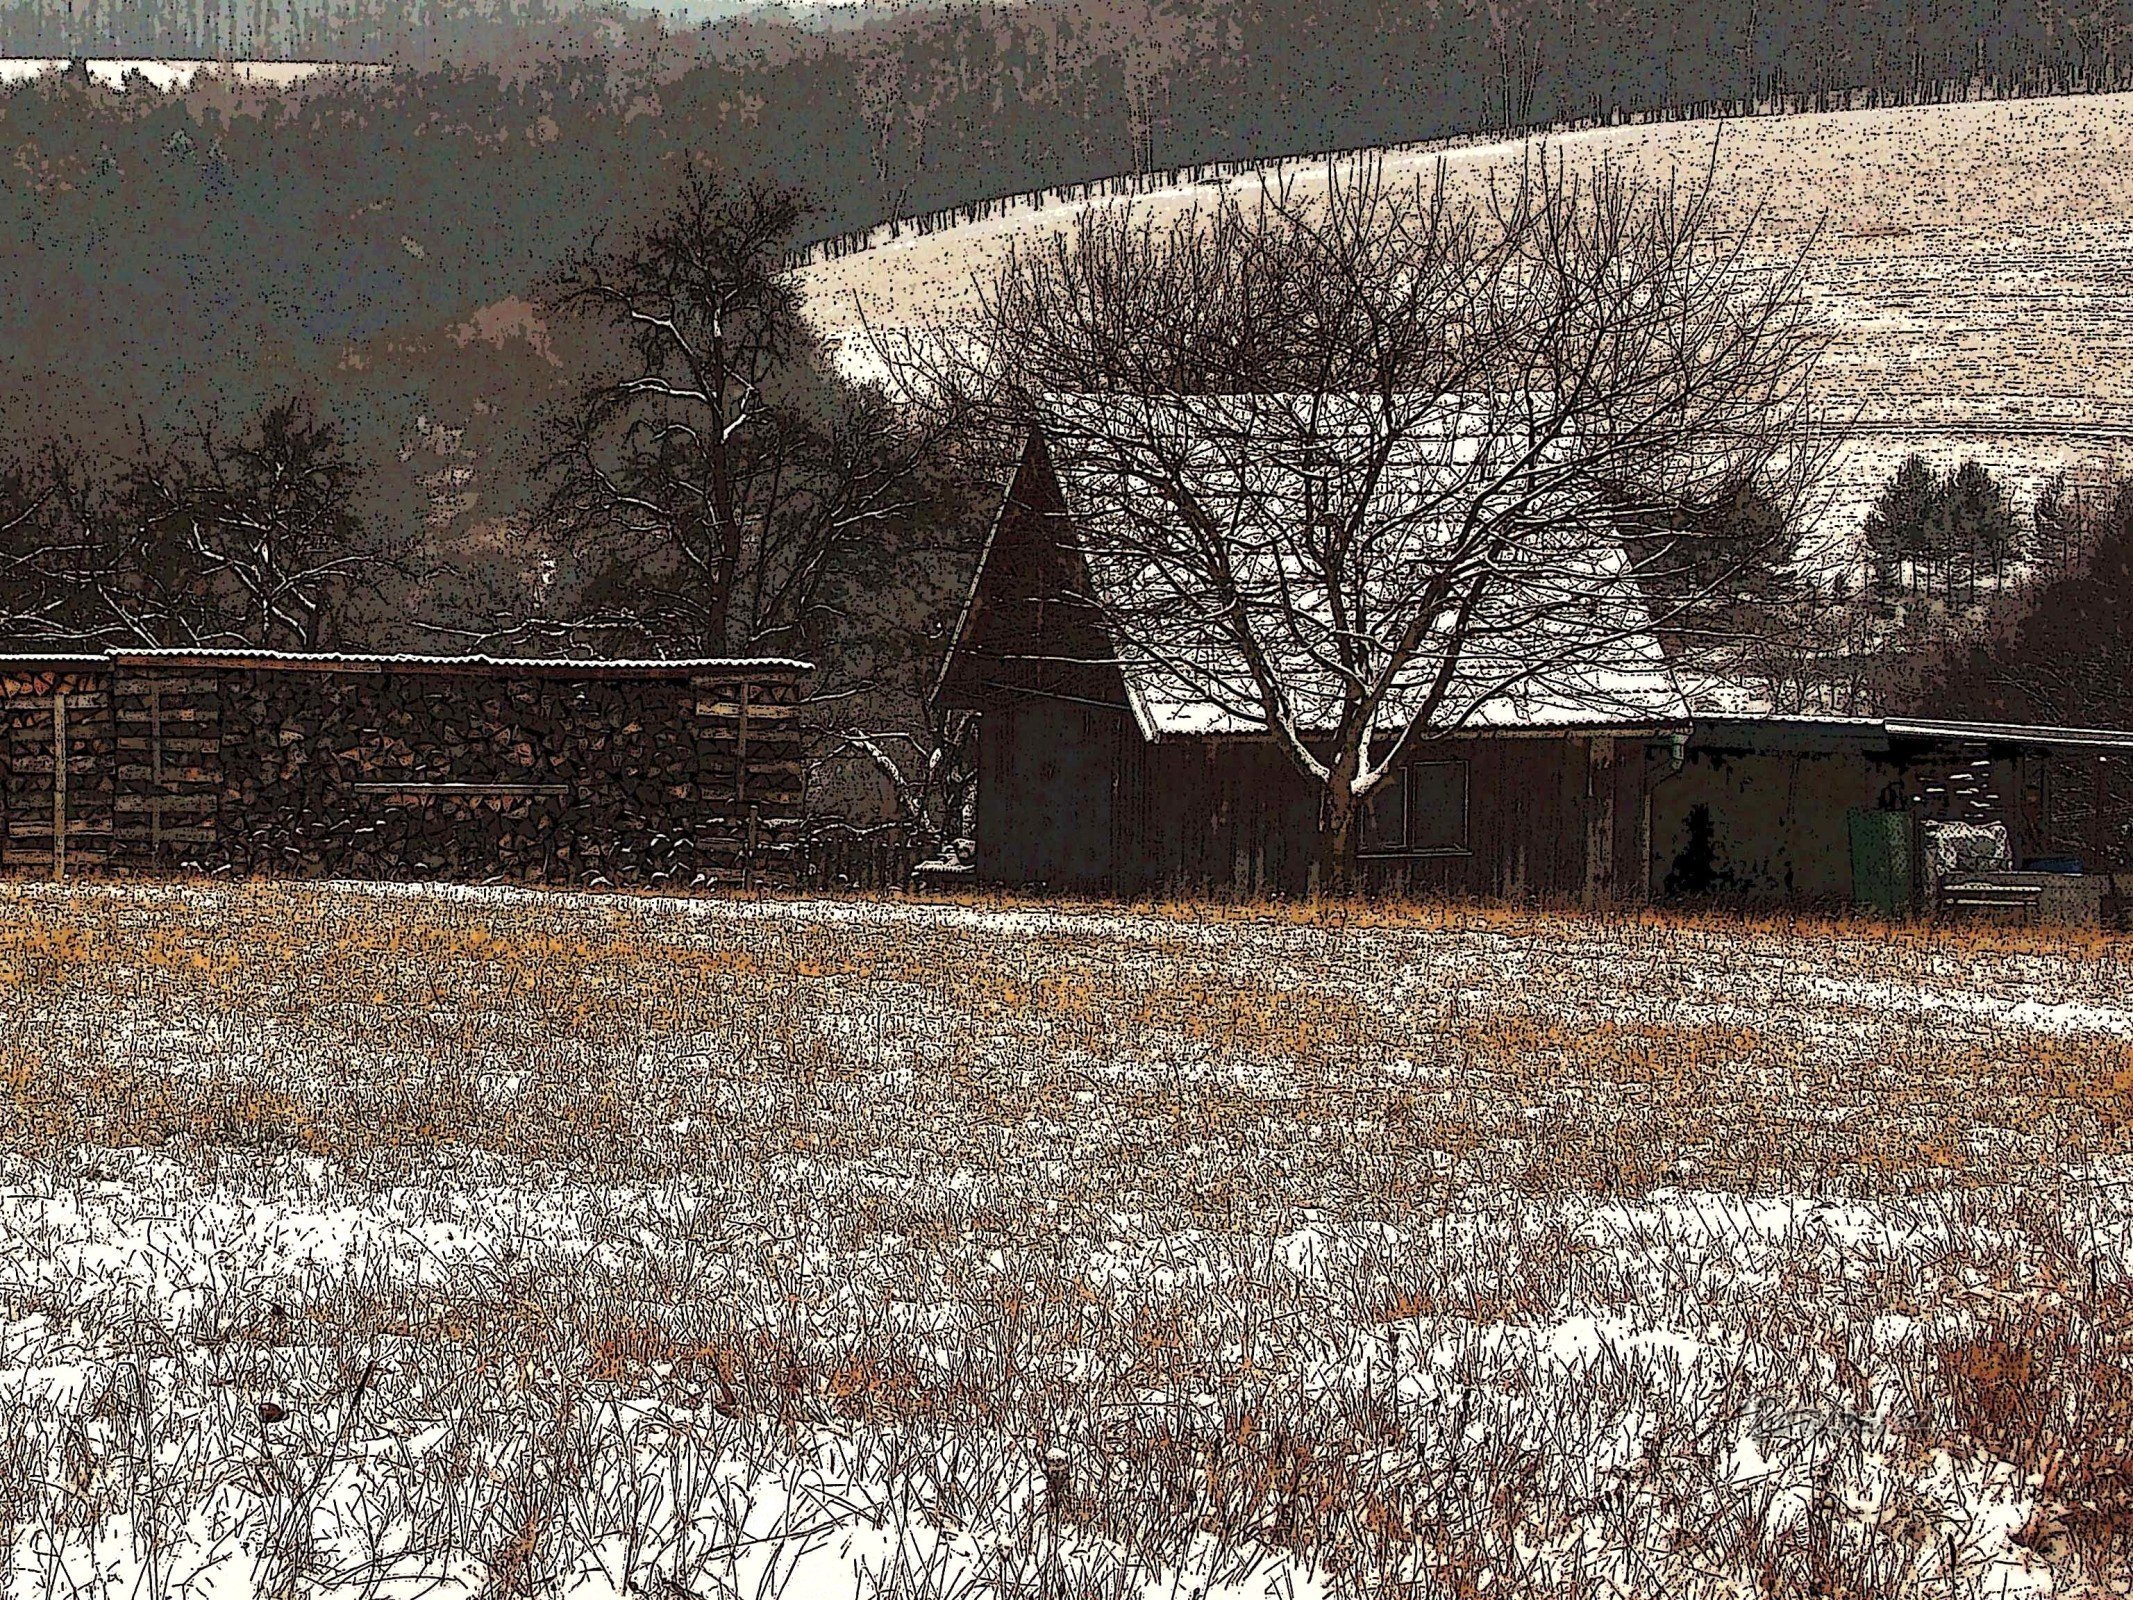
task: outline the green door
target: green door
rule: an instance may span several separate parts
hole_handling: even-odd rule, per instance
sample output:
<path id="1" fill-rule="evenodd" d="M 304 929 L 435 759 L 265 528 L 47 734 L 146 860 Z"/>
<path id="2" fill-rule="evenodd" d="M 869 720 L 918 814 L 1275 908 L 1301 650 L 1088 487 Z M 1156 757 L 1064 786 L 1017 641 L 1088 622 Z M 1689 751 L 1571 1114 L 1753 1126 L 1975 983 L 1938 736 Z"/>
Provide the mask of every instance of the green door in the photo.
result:
<path id="1" fill-rule="evenodd" d="M 1894 917 L 1907 914 L 1913 907 L 1914 871 L 1911 820 L 1907 812 L 1897 811 L 1870 811 L 1852 808 L 1848 815 L 1854 906 Z"/>

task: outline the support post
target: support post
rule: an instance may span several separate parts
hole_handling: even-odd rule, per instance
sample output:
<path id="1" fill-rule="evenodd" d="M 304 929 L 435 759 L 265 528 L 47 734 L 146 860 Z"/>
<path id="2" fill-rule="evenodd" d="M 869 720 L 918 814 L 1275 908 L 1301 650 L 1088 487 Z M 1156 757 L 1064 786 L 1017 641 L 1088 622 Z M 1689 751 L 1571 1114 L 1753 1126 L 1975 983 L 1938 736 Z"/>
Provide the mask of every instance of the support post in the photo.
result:
<path id="1" fill-rule="evenodd" d="M 744 677 L 740 683 L 737 697 L 738 715 L 735 746 L 736 800 L 743 805 L 748 804 L 748 737 L 751 703 L 752 681 Z"/>
<path id="2" fill-rule="evenodd" d="M 1651 792 L 1651 776 L 1648 759 L 1641 774 L 1639 808 L 1637 824 L 1635 904 L 1649 906 L 1653 897 L 1652 877 L 1653 817 L 1653 796 Z"/>
<path id="3" fill-rule="evenodd" d="M 153 791 L 148 800 L 150 828 L 150 864 L 160 864 L 162 857 L 161 827 L 163 818 L 163 739 L 160 712 L 160 685 L 152 680 L 149 686 L 151 734 L 151 780 Z"/>
<path id="4" fill-rule="evenodd" d="M 2083 864 L 2091 873 L 2106 870 L 2106 810 L 2107 806 L 2106 757 L 2099 755 L 2092 760 L 2092 801 L 2088 847 L 2089 860 Z"/>
<path id="5" fill-rule="evenodd" d="M 67 825 L 68 741 L 65 692 L 55 688 L 53 703 L 53 820 L 52 873 L 54 882 L 63 882 L 65 878 Z"/>

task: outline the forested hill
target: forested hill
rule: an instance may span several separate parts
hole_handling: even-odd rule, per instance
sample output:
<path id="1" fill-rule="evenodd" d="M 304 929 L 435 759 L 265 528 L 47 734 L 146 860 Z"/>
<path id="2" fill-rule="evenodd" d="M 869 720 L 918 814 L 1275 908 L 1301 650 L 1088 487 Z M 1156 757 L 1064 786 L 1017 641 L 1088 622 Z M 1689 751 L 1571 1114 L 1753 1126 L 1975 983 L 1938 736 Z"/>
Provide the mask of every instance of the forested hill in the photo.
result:
<path id="1" fill-rule="evenodd" d="M 828 34 L 757 20 L 674 34 L 642 16 L 557 12 L 553 0 L 499 0 L 487 10 L 371 0 L 271 8 L 205 0 L 104 0 L 75 6 L 69 38 L 52 37 L 66 8 L 33 0 L 0 13 L 0 34 L 18 54 L 61 46 L 190 54 L 216 43 L 419 59 L 463 40 L 462 61 L 353 82 L 317 78 L 277 95 L 204 87 L 173 98 L 44 80 L 0 95 L 9 162 L 0 181 L 5 327 L 62 339 L 72 365 L 135 390 L 144 379 L 189 381 L 205 339 L 223 347 L 317 351 L 465 312 L 519 290 L 589 232 L 662 190 L 684 151 L 805 185 L 817 204 L 809 229 L 818 237 L 999 194 L 1151 168 L 1392 143 L 1572 116 L 1781 94 L 1811 102 L 1843 89 L 1886 100 L 2105 85 L 2126 74 L 2133 0 L 1919 5 L 1835 0 L 1653 0 L 1424 8 L 1403 0 L 1075 0 L 1013 8 L 968 4 Z"/>
<path id="2" fill-rule="evenodd" d="M 1021 7 L 959 5 L 832 33 L 755 19 L 675 33 L 641 15 L 558 11 L 552 0 L 499 0 L 487 10 L 371 0 L 266 9 L 218 0 L 77 0 L 71 36 L 50 35 L 65 7 L 35 0 L 0 14 L 11 49 L 194 52 L 216 43 L 421 61 L 443 51 L 463 59 L 357 78 L 318 75 L 281 91 L 202 81 L 180 94 L 46 77 L 0 93 L 0 381 L 0 419 L 19 440 L 35 406 L 79 436 L 166 420 L 203 396 L 240 411 L 256 391 L 297 382 L 381 440 L 440 410 L 423 362 L 392 359 L 529 287 L 598 229 L 625 227 L 668 194 L 685 159 L 802 184 L 815 201 L 806 231 L 816 238 L 997 195 L 1131 171 L 1413 140 L 1587 114 L 1776 95 L 1807 102 L 1841 93 L 1886 101 L 2108 85 L 2126 74 L 2133 0 L 1917 4 L 1870 0 L 1574 0 L 1424 7 L 1407 0 L 1064 0 Z"/>

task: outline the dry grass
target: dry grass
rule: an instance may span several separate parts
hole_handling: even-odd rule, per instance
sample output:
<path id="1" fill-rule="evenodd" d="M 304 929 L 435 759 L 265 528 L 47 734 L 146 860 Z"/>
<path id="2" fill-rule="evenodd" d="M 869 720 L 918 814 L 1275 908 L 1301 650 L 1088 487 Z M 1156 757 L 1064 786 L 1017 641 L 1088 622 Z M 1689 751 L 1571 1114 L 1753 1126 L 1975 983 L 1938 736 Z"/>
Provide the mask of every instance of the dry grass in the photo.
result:
<path id="1" fill-rule="evenodd" d="M 1336 1593 L 1943 1593 L 2114 1579 L 2127 1557 L 2128 1138 L 2133 1138 L 2133 993 L 2124 940 L 1409 908 L 1181 907 L 1132 912 L 1025 905 L 673 900 L 312 886 L 122 885 L 1 889 L 0 1516 L 22 1592 L 212 1592 L 178 1568 L 204 1562 L 243 1592 L 773 1592 L 1130 1594 L 1314 1583 Z"/>

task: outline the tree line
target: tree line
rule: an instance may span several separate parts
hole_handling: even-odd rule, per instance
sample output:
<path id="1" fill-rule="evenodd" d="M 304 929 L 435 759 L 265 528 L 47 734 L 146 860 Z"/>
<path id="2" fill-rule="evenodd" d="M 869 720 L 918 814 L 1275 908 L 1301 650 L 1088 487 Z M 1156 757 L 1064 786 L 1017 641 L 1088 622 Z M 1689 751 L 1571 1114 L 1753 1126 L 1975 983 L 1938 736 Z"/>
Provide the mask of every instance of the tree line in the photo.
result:
<path id="1" fill-rule="evenodd" d="M 0 470 L 0 628 L 15 648 L 187 647 L 321 650 L 341 643 L 342 609 L 351 590 L 379 585 L 400 554 L 351 508 L 351 492 L 361 472 L 336 426 L 301 400 L 282 398 L 232 429 L 208 422 L 168 440 L 154 440 L 143 430 L 130 457 L 115 468 L 55 441 Z"/>
<path id="2" fill-rule="evenodd" d="M 1927 94 L 1949 83 L 2026 91 L 2106 88 L 2122 79 L 2129 15 L 2123 0 L 2035 0 L 2018 8 L 1987 0 L 1924 7 L 1871 0 L 1729 0 L 1692 6 L 1683 0 L 1417 8 L 1380 0 L 1339 0 L 1305 10 L 1264 0 L 1185 8 L 1134 0 L 1042 0 L 1037 5 L 965 4 L 896 13 L 826 35 L 771 12 L 684 29 L 600 0 L 295 0 L 16 0 L 0 8 L 0 51 L 8 55 L 278 59 L 427 66 L 522 64 L 543 55 L 617 49 L 660 62 L 806 56 L 830 71 L 853 64 L 870 80 L 886 134 L 951 156 L 979 119 L 1010 133 L 1017 116 L 978 118 L 977 109 L 1007 99 L 1078 120 L 1124 122 L 1134 148 L 1162 166 L 1215 133 L 1246 137 L 1261 154 L 1322 149 L 1336 124 L 1409 138 L 1478 126 L 1511 126 L 1590 112 L 1865 91 L 1883 99 Z"/>

